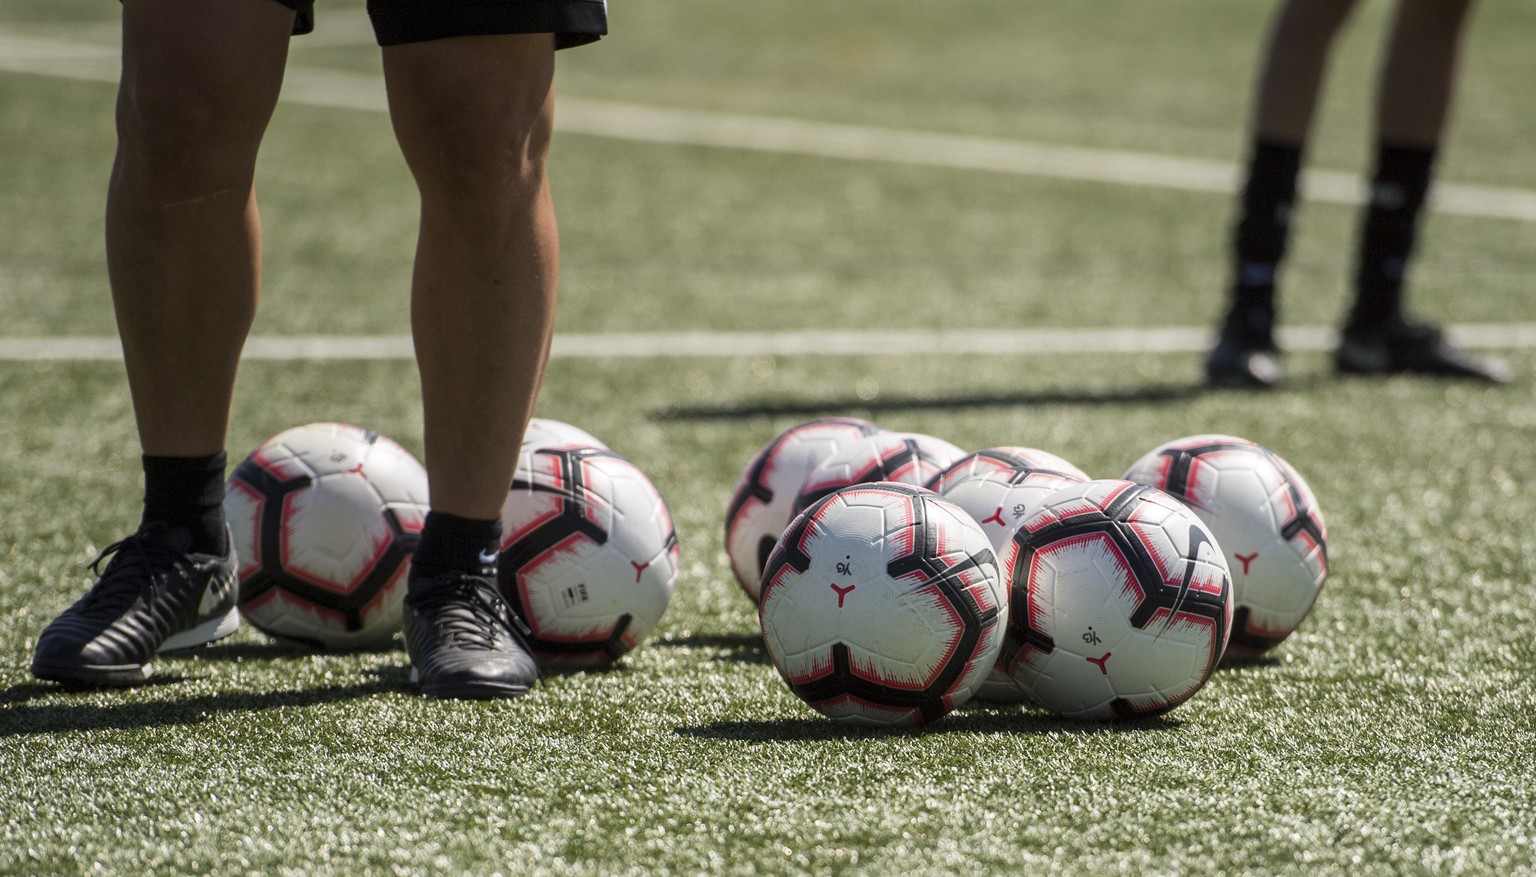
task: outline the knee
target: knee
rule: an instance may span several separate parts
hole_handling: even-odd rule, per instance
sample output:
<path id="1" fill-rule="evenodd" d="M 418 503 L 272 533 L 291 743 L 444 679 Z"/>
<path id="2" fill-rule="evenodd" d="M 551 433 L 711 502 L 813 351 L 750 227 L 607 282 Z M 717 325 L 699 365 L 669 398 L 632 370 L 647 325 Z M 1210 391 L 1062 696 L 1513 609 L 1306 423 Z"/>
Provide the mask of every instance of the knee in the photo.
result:
<path id="1" fill-rule="evenodd" d="M 250 177 L 268 111 L 242 105 L 241 101 L 217 90 L 198 87 L 187 82 L 165 83 L 150 77 L 135 77 L 125 73 L 118 97 L 116 116 L 119 160 L 124 170 L 160 185 L 199 186 L 224 181 L 233 186 Z"/>
<path id="2" fill-rule="evenodd" d="M 547 163 L 552 133 L 552 115 L 547 108 L 528 112 L 507 112 L 488 119 L 482 117 L 471 123 L 441 118 L 412 144 L 404 144 L 407 159 L 424 200 L 452 206 L 479 221 L 494 220 L 498 214 L 514 212 L 541 197 L 546 185 Z"/>

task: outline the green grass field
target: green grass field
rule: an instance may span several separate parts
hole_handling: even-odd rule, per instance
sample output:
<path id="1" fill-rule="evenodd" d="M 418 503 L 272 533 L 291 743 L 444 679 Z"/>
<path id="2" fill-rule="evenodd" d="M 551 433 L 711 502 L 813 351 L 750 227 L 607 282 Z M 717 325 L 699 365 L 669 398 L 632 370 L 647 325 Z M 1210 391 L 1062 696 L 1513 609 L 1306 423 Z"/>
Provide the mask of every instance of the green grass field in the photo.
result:
<path id="1" fill-rule="evenodd" d="M 38 632 L 90 584 L 84 564 L 138 520 L 137 444 L 120 362 L 71 359 L 0 360 L 0 873 L 866 873 L 1463 873 L 1536 873 L 1536 535 L 1536 356 L 1529 345 L 1502 350 L 1518 377 L 1499 389 L 1410 379 L 1335 380 L 1324 351 L 1292 354 L 1290 386 L 1267 396 L 1201 389 L 1198 352 L 1004 355 L 978 348 L 914 355 L 555 358 L 537 412 L 585 427 L 646 470 L 670 502 L 682 549 L 677 594 L 653 639 L 612 672 L 553 676 L 513 703 L 436 702 L 411 692 L 404 649 L 322 656 L 272 644 L 250 628 L 208 649 L 159 661 L 158 684 L 129 691 L 62 692 L 26 672 Z M 921 732 L 849 731 L 808 710 L 780 681 L 724 558 L 722 513 L 741 466 L 779 429 L 826 413 L 861 416 L 970 447 L 1023 444 L 1059 453 L 1097 477 L 1115 477 L 1154 444 L 1214 431 L 1250 437 L 1284 454 L 1311 482 L 1330 524 L 1332 577 L 1307 624 L 1266 660 L 1218 671 L 1198 696 L 1157 722 L 1103 726 L 1064 722 L 1032 708 L 968 705 Z M 1226 194 L 567 132 L 557 135 L 553 172 L 562 233 L 561 333 L 1206 328 L 1220 310 L 1231 199 Z M 1270 4 L 1208 0 L 934 4 L 782 0 L 752 8 L 689 0 L 616 5 L 610 40 L 560 56 L 561 100 L 845 124 L 1225 162 L 1240 158 L 1252 64 Z M 113 83 L 21 52 L 41 46 L 111 49 L 118 5 L 100 0 L 7 0 L 0 15 L 0 340 L 113 336 L 99 228 L 112 146 Z M 403 335 L 416 200 L 383 113 L 291 101 L 278 108 L 259 169 L 267 255 L 260 335 Z M 1520 0 L 1484 0 L 1467 39 L 1463 89 L 1441 179 L 1532 196 L 1536 9 Z M 234 457 L 285 427 L 321 419 L 360 422 L 420 451 L 417 379 L 409 361 L 277 361 L 244 366 L 229 445 Z M 1423 314 L 1455 324 L 1536 323 L 1536 222 L 1438 212 L 1425 226 L 1412 300 Z M 1333 326 L 1346 305 L 1355 209 L 1309 202 L 1294 242 L 1282 317 L 1289 326 Z M 1321 168 L 1356 173 L 1365 161 L 1371 82 L 1388 3 L 1364 3 L 1339 49 L 1312 159 Z M 317 33 L 294 41 L 289 84 L 326 72 L 368 84 L 379 66 L 359 0 L 322 0 Z"/>

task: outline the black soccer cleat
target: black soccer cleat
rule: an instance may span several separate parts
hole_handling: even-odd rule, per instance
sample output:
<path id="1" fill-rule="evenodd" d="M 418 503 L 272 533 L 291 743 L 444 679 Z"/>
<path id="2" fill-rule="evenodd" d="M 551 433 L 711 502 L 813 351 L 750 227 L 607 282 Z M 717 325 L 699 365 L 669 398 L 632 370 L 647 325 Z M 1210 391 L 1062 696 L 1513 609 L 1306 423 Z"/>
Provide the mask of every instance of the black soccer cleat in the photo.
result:
<path id="1" fill-rule="evenodd" d="M 423 694 L 434 697 L 465 699 L 511 698 L 526 694 L 538 678 L 537 663 L 527 643 L 528 629 L 503 600 L 492 579 L 463 573 L 453 573 L 410 580 L 404 602 L 403 629 L 406 647 L 412 663 L 411 682 L 419 686 Z"/>
<path id="2" fill-rule="evenodd" d="M 1213 387 L 1267 389 L 1277 387 L 1284 379 L 1280 350 L 1274 340 L 1272 328 L 1273 316 L 1266 312 L 1252 311 L 1234 307 L 1223 323 L 1217 343 L 1208 355 L 1205 366 L 1207 384 Z"/>
<path id="3" fill-rule="evenodd" d="M 202 645 L 233 633 L 239 626 L 237 565 L 231 541 L 223 557 L 190 552 L 191 535 L 184 529 L 151 524 L 106 548 L 89 567 L 100 576 L 93 588 L 45 628 L 38 640 L 31 669 L 35 677 L 75 686 L 135 685 L 146 681 L 153 675 L 153 657 L 158 653 Z M 103 571 L 99 565 L 110 555 L 111 559 Z"/>
<path id="4" fill-rule="evenodd" d="M 1343 332 L 1335 356 L 1335 366 L 1343 374 L 1412 374 L 1477 380 L 1493 383 L 1503 383 L 1509 380 L 1509 366 L 1497 358 L 1474 355 L 1449 343 L 1439 326 L 1398 317 L 1373 326 L 1348 326 Z"/>

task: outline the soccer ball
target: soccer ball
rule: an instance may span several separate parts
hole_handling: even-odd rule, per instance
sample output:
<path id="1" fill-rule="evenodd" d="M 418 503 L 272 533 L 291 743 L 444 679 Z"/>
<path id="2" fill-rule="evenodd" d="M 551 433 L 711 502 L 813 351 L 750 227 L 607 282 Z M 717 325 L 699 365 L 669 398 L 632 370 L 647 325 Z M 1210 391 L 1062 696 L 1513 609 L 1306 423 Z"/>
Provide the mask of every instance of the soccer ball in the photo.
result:
<path id="1" fill-rule="evenodd" d="M 671 599 L 678 570 L 678 544 L 669 510 L 653 483 L 631 462 L 607 449 L 583 447 L 525 448 L 503 509 L 498 578 L 499 590 L 531 629 L 530 645 L 542 667 L 550 669 L 604 668 L 642 644 L 661 619 Z"/>
<path id="2" fill-rule="evenodd" d="M 1190 506 L 1208 526 L 1224 550 L 1232 573 L 1235 599 L 1234 622 L 1228 656 L 1249 657 L 1263 653 L 1289 636 L 1310 612 L 1328 575 L 1326 526 L 1315 497 L 1303 478 L 1279 455 L 1248 440 L 1226 435 L 1202 435 L 1175 440 L 1152 450 L 1133 465 L 1125 477 L 1164 490 Z"/>
<path id="3" fill-rule="evenodd" d="M 827 417 L 799 424 L 778 434 L 752 457 L 741 474 L 730 501 L 725 518 L 725 544 L 732 570 L 743 592 L 756 604 L 758 598 L 762 567 L 779 537 L 794 515 L 796 495 L 811 471 L 823 460 L 841 447 L 879 432 L 881 428 L 866 420 L 840 417 Z"/>
<path id="4" fill-rule="evenodd" d="M 1104 720 L 1146 717 L 1164 713 L 1188 699 L 1204 684 L 1223 655 L 1232 621 L 1231 583 L 1225 559 L 1206 525 L 1182 503 L 1155 488 L 1119 480 L 1096 480 L 1073 485 L 1054 493 L 1020 527 L 1013 540 L 1009 623 L 1001 660 L 1009 675 L 1039 704 L 1065 717 Z"/>
<path id="5" fill-rule="evenodd" d="M 965 451 L 943 439 L 919 433 L 882 431 L 839 448 L 810 472 L 795 499 L 794 508 L 797 513 L 837 490 L 855 484 L 881 482 L 892 482 L 923 486 L 954 462 L 965 455 Z"/>
<path id="6" fill-rule="evenodd" d="M 926 489 L 891 482 L 849 486 L 816 502 L 793 520 L 772 552 L 765 569 L 759 614 L 764 640 L 772 660 L 791 690 L 817 711 L 839 722 L 905 727 L 935 721 L 971 697 L 992 666 L 1000 649 L 1007 605 L 994 554 L 979 526 L 964 512 Z"/>
<path id="7" fill-rule="evenodd" d="M 1075 465 L 1061 457 L 1048 452 L 1028 447 L 1003 446 L 984 449 L 962 456 L 927 482 L 927 488 L 943 495 L 948 487 L 960 481 L 982 478 L 993 472 L 1005 471 L 1011 474 L 1023 469 L 1049 472 L 1070 477 L 1073 481 L 1087 481 L 1090 477 Z"/>
<path id="8" fill-rule="evenodd" d="M 389 438 L 357 426 L 338 423 L 315 423 L 283 431 L 257 447 L 234 469 L 227 482 L 224 506 L 239 563 L 239 610 L 250 623 L 271 637 L 324 649 L 358 649 L 388 642 L 400 628 L 406 575 L 428 508 L 427 471 L 407 450 Z"/>
<path id="9" fill-rule="evenodd" d="M 1087 475 L 1067 461 L 1045 452 L 1019 448 L 993 448 L 966 455 L 930 479 L 927 487 L 965 510 L 982 526 L 999 557 L 1004 557 L 1013 535 L 1024 518 L 1035 511 L 1047 496 L 1069 485 L 1089 480 Z"/>
<path id="10" fill-rule="evenodd" d="M 976 452 L 960 459 L 930 481 L 930 488 L 971 515 L 982 527 L 999 558 L 1006 561 L 1013 536 L 1024 519 L 1038 509 L 1046 498 L 1067 486 L 1089 480 L 1077 467 L 1055 455 L 1027 448 L 993 448 Z M 1000 666 L 996 666 L 975 696 L 978 700 L 1020 702 L 1028 699 L 1027 695 Z M 1006 581 L 1011 573 L 1005 564 L 999 573 Z"/>
<path id="11" fill-rule="evenodd" d="M 558 446 L 577 446 L 601 448 L 605 449 L 609 447 L 587 431 L 565 422 L 544 418 L 531 418 L 522 440 L 522 449 L 526 450 L 534 448 Z"/>

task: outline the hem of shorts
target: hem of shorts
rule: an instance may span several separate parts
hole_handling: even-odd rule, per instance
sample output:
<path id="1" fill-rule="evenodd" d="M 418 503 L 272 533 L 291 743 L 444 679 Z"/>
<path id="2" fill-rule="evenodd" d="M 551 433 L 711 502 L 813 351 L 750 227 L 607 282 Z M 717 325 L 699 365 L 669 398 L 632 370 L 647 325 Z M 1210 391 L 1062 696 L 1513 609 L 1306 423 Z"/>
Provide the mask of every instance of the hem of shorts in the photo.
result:
<path id="1" fill-rule="evenodd" d="M 467 36 L 536 33 L 555 34 L 557 50 L 594 42 L 607 33 L 606 4 L 600 0 L 536 0 L 532 2 L 486 2 L 482 0 L 455 3 L 424 3 L 411 7 L 369 12 L 378 44 L 390 46 Z"/>

